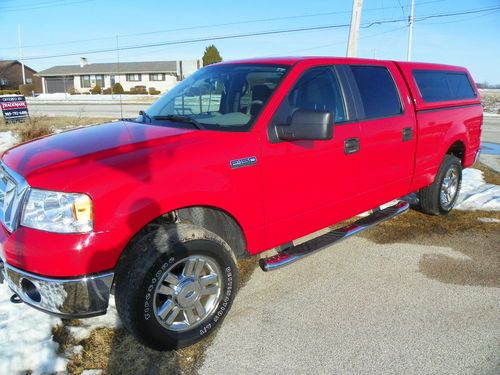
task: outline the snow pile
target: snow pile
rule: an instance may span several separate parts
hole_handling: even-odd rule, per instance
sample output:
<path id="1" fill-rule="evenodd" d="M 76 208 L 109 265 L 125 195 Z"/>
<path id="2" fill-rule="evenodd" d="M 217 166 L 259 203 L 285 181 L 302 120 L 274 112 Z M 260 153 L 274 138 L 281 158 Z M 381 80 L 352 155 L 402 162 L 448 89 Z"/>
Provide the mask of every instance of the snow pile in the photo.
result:
<path id="1" fill-rule="evenodd" d="M 461 210 L 479 210 L 500 211 L 500 185 L 489 184 L 485 183 L 483 176 L 483 172 L 476 169 L 470 168 L 463 171 L 462 186 L 455 208 Z"/>
<path id="2" fill-rule="evenodd" d="M 52 327 L 61 324 L 61 320 L 38 311 L 24 304 L 14 304 L 9 301 L 12 293 L 5 283 L 0 285 L 0 374 L 13 374 L 24 373 L 29 370 L 34 374 L 52 373 L 66 370 L 67 360 L 57 355 L 58 344 L 52 340 Z"/>
<path id="3" fill-rule="evenodd" d="M 112 94 L 114 95 L 101 95 L 103 94 L 87 95 L 81 94 L 73 95 L 61 93 L 54 93 L 50 94 L 41 94 L 36 97 L 27 97 L 28 102 L 36 102 L 59 101 L 101 101 L 120 100 L 120 95 Z M 161 95 L 145 95 L 121 94 L 121 100 L 135 100 L 143 98 L 157 98 Z"/>
<path id="4" fill-rule="evenodd" d="M 20 143 L 19 142 L 16 135 L 11 131 L 3 131 L 5 132 L 0 132 L 0 152 L 2 152 L 12 147 L 18 143 Z"/>

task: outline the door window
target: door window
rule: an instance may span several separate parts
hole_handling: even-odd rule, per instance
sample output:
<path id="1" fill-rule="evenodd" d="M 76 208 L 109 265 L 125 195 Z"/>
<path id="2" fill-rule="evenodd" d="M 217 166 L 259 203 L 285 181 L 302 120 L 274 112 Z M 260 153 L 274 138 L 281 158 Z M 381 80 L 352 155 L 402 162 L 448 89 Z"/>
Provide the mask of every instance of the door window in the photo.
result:
<path id="1" fill-rule="evenodd" d="M 386 67 L 380 66 L 363 66 L 355 65 L 350 67 L 353 74 L 360 94 L 365 114 L 365 118 L 377 118 L 394 116 L 402 113 L 402 108 L 398 92 L 392 77 Z"/>
<path id="2" fill-rule="evenodd" d="M 346 120 L 344 101 L 341 92 L 337 79 L 335 75 L 330 67 L 313 68 L 305 72 L 298 80 L 288 95 L 281 104 L 274 118 L 274 124 L 284 124 L 289 123 L 292 115 L 296 110 L 302 109 L 329 112 L 333 114 L 334 122 L 341 122 Z"/>

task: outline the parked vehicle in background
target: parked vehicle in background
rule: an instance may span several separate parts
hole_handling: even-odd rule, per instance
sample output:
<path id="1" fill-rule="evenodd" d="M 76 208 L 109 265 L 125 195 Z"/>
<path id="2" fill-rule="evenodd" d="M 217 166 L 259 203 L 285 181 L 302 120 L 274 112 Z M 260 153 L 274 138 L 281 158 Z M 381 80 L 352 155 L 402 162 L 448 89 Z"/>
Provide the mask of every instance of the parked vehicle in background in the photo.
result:
<path id="1" fill-rule="evenodd" d="M 408 210 L 408 203 L 401 201 L 379 210 L 380 205 L 418 191 L 423 212 L 435 215 L 447 214 L 454 207 L 460 187 L 463 168 L 471 166 L 479 154 L 482 112 L 477 88 L 466 68 L 432 64 L 341 58 L 272 58 L 213 64 L 191 75 L 136 118 L 60 133 L 12 148 L 3 155 L 0 174 L 0 239 L 5 278 L 10 288 L 27 304 L 46 312 L 65 317 L 87 317 L 106 313 L 109 296 L 113 287 L 118 312 L 125 327 L 146 345 L 160 350 L 189 346 L 215 330 L 232 305 L 238 284 L 237 259 L 277 247 L 278 254 L 260 261 L 263 270 L 272 270 L 301 259 L 319 249 Z M 371 214 L 349 225 L 294 247 L 291 241 L 370 210 Z"/>

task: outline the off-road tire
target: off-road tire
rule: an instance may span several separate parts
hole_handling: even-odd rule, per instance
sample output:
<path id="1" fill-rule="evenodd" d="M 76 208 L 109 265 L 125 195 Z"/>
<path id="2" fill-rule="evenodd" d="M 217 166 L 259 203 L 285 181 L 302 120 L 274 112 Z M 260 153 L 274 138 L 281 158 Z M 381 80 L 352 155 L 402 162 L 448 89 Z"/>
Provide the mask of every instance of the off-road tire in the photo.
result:
<path id="1" fill-rule="evenodd" d="M 459 195 L 462 179 L 462 167 L 460 159 L 452 155 L 446 155 L 440 167 L 434 183 L 420 190 L 420 194 L 419 194 L 421 210 L 425 213 L 432 215 L 447 215 L 453 208 Z M 450 203 L 445 205 L 441 202 L 440 195 L 444 179 L 448 172 L 448 171 L 453 168 L 458 172 L 458 186 L 454 196 Z"/>
<path id="2" fill-rule="evenodd" d="M 138 341 L 151 348 L 158 350 L 169 350 L 185 347 L 193 344 L 212 333 L 222 321 L 230 308 L 236 293 L 238 282 L 238 271 L 235 257 L 228 244 L 221 238 L 215 234 L 205 229 L 194 225 L 178 224 L 158 228 L 148 231 L 137 239 L 126 249 L 117 266 L 115 276 L 115 293 L 116 307 L 123 325 Z M 188 257 L 197 255 L 209 258 L 215 262 L 221 271 L 220 278 L 223 282 L 220 291 L 221 299 L 215 306 L 213 312 L 204 319 L 195 327 L 186 331 L 179 332 L 170 330 L 161 325 L 155 314 L 153 306 L 153 296 L 163 274 L 173 265 Z"/>

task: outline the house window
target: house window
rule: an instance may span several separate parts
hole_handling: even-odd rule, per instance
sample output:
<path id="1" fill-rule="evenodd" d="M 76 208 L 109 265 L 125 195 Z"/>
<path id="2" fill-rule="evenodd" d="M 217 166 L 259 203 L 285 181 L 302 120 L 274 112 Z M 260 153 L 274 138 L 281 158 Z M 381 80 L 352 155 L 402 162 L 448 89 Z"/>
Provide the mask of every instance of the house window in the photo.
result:
<path id="1" fill-rule="evenodd" d="M 80 76 L 80 81 L 82 89 L 83 88 L 91 88 L 90 80 L 90 76 L 88 75 L 83 75 L 85 76 Z"/>
<path id="2" fill-rule="evenodd" d="M 105 85 L 104 78 L 104 75 L 84 75 L 80 77 L 81 88 L 91 88 L 97 85 L 99 85 L 102 89 Z"/>
<path id="3" fill-rule="evenodd" d="M 132 82 L 141 81 L 141 74 L 127 74 L 126 77 L 126 81 Z"/>
<path id="4" fill-rule="evenodd" d="M 102 88 L 106 87 L 105 86 L 104 77 L 104 75 L 96 75 L 95 78 L 96 85 L 98 85 Z"/>
<path id="5" fill-rule="evenodd" d="M 152 81 L 164 81 L 165 79 L 165 74 L 163 73 L 150 73 L 149 76 L 149 80 Z"/>

